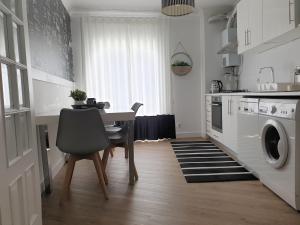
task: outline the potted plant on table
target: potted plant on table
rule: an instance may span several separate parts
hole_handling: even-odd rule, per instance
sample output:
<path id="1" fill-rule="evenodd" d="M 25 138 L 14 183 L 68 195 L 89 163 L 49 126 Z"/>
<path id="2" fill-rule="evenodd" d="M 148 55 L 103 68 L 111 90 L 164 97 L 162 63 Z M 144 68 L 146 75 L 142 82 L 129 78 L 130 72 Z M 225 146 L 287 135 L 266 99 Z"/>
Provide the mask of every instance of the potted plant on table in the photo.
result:
<path id="1" fill-rule="evenodd" d="M 75 103 L 73 104 L 78 105 L 83 105 L 85 100 L 86 100 L 87 97 L 86 92 L 82 91 L 78 89 L 74 90 L 72 90 L 70 94 L 70 98 L 71 97 L 73 98 Z"/>

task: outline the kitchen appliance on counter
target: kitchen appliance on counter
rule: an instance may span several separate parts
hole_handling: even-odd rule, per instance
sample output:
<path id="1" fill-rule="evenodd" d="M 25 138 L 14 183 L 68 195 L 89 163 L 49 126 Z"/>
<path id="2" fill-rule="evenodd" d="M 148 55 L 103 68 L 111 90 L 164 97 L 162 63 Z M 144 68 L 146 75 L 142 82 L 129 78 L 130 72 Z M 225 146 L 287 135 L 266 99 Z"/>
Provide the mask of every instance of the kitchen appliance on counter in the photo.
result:
<path id="1" fill-rule="evenodd" d="M 233 91 L 238 90 L 238 76 L 236 75 L 232 72 L 227 72 L 224 74 L 223 91 Z"/>
<path id="2" fill-rule="evenodd" d="M 212 102 L 211 107 L 212 107 L 211 111 L 212 115 L 212 129 L 220 133 L 224 132 L 223 131 L 222 110 L 222 97 L 220 96 L 213 96 L 212 98 Z"/>
<path id="3" fill-rule="evenodd" d="M 294 79 L 294 85 L 296 83 L 300 83 L 300 66 L 296 66 L 295 70 Z"/>
<path id="4" fill-rule="evenodd" d="M 300 210 L 300 141 L 300 134 L 298 121 L 300 121 L 300 103 L 299 99 L 260 99 L 259 108 L 259 130 L 260 134 L 259 138 L 261 149 L 260 155 L 263 160 L 263 166 L 258 171 L 261 182 L 263 183 L 289 204 L 297 210 Z"/>
<path id="5" fill-rule="evenodd" d="M 213 93 L 220 93 L 222 91 L 223 87 L 223 83 L 219 80 L 212 80 L 211 83 L 211 88 L 210 92 Z"/>

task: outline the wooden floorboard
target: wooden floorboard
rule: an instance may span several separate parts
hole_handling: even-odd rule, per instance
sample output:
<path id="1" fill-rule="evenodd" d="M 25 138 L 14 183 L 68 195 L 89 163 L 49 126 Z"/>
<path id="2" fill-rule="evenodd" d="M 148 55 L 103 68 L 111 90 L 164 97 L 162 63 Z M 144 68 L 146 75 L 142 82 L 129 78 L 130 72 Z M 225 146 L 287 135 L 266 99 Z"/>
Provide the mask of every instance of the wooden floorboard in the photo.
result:
<path id="1" fill-rule="evenodd" d="M 95 170 L 92 162 L 87 160 L 80 161 L 76 165 L 71 186 L 71 200 L 59 207 L 59 199 L 64 177 L 64 169 L 58 174 L 54 181 L 54 190 L 51 195 L 43 199 L 43 219 L 44 225 L 141 225 L 272 225 L 300 225 L 300 215 L 258 181 L 187 184 L 184 178 L 170 144 L 166 142 L 153 143 L 136 143 L 135 148 L 136 165 L 139 173 L 139 180 L 134 187 L 128 186 L 128 170 L 127 161 L 124 157 L 124 150 L 116 149 L 114 158 L 108 160 L 107 171 L 109 181 L 108 192 L 110 199 L 106 201 L 100 188 Z"/>

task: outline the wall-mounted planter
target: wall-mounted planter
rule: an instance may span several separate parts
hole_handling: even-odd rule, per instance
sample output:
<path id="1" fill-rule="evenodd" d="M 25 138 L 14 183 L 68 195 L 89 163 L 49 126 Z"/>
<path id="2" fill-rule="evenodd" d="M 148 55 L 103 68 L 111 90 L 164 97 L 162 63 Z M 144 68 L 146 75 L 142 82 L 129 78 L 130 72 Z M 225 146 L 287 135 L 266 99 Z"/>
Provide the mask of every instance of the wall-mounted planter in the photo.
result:
<path id="1" fill-rule="evenodd" d="M 189 74 L 192 70 L 192 66 L 172 66 L 171 68 L 173 73 L 177 75 L 185 75 Z"/>
<path id="2" fill-rule="evenodd" d="M 192 70 L 193 66 L 193 62 L 190 56 L 185 52 L 176 52 L 172 57 L 172 63 L 171 68 L 172 72 L 176 75 L 180 75 L 181 76 L 189 74 Z"/>

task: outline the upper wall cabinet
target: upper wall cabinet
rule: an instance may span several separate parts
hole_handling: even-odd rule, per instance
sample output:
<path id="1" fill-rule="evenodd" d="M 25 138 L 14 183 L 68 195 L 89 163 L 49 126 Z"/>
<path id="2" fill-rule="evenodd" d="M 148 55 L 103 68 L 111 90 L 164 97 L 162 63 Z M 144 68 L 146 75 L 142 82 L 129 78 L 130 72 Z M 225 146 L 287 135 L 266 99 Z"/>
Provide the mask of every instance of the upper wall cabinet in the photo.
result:
<path id="1" fill-rule="evenodd" d="M 259 45 L 262 41 L 262 8 L 263 10 L 262 0 L 243 0 L 238 3 L 237 8 L 237 18 L 238 22 L 237 26 L 238 34 L 238 42 L 239 46 L 238 50 L 239 54 L 240 54 L 246 51 Z"/>
<path id="2" fill-rule="evenodd" d="M 255 49 L 258 53 L 286 43 L 295 39 L 300 38 L 300 28 L 298 28 L 300 21 L 300 0 L 242 0 L 237 4 L 238 34 L 238 41 L 239 45 L 238 50 L 239 54 L 251 49 Z"/>
<path id="3" fill-rule="evenodd" d="M 264 42 L 269 41 L 283 34 L 296 28 L 299 23 L 299 17 L 300 13 L 295 11 L 298 7 L 299 10 L 299 0 L 263 0 L 263 38 Z"/>

